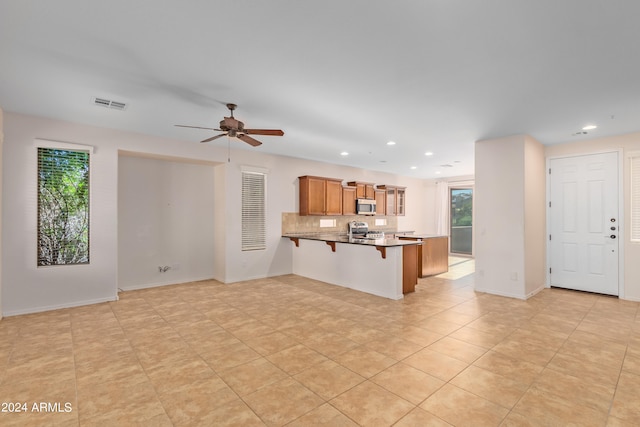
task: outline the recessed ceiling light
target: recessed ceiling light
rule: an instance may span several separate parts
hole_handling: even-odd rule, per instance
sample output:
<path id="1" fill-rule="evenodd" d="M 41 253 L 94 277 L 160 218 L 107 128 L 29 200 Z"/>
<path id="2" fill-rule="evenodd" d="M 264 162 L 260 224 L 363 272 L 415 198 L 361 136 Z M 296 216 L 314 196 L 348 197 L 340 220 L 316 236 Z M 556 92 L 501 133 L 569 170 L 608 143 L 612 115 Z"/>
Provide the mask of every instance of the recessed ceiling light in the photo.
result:
<path id="1" fill-rule="evenodd" d="M 587 125 L 582 128 L 582 130 L 592 130 L 597 128 L 597 126 L 595 125 Z"/>
<path id="2" fill-rule="evenodd" d="M 439 174 L 441 173 L 441 171 L 437 171 L 434 173 Z"/>
<path id="3" fill-rule="evenodd" d="M 427 152 L 426 151 L 425 156 L 431 156 L 435 153 L 431 152 Z"/>
<path id="4" fill-rule="evenodd" d="M 348 156 L 349 154 L 348 152 L 344 151 L 339 154 L 342 156 Z"/>
<path id="5" fill-rule="evenodd" d="M 417 166 L 412 166 L 409 168 L 413 170 L 417 169 Z"/>
<path id="6" fill-rule="evenodd" d="M 387 144 L 387 145 L 392 146 L 392 145 L 396 145 L 396 142 L 392 141 L 388 141 Z"/>

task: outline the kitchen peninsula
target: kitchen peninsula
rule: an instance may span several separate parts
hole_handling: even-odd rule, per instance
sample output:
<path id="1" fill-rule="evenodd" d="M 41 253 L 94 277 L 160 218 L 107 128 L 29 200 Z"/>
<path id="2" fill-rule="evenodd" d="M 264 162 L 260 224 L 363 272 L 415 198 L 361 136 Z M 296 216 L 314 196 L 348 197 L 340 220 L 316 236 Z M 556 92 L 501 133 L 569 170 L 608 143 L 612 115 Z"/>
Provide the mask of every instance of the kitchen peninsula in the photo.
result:
<path id="1" fill-rule="evenodd" d="M 418 247 L 421 241 L 405 240 L 393 238 L 367 239 L 350 237 L 346 234 L 318 233 L 290 233 L 281 236 L 290 239 L 296 246 L 293 251 L 293 273 L 298 275 L 396 300 L 401 299 L 405 293 L 413 292 L 417 283 L 418 261 Z"/>

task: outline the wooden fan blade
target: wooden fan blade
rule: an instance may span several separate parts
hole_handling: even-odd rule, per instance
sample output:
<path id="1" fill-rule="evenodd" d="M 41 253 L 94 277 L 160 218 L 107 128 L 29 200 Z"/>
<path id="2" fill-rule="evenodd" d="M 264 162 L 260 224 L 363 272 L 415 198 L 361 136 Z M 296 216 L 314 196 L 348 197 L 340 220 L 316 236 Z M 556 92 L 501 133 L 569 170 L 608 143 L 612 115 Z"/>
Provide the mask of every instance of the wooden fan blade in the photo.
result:
<path id="1" fill-rule="evenodd" d="M 207 127 L 189 126 L 185 125 L 173 125 L 177 127 L 191 128 L 200 129 L 211 130 L 220 131 L 220 129 L 216 129 Z"/>
<path id="2" fill-rule="evenodd" d="M 218 135 L 217 135 L 207 139 L 201 141 L 201 143 L 204 143 L 212 141 L 221 137 L 226 136 L 226 133 Z"/>
<path id="3" fill-rule="evenodd" d="M 243 131 L 248 134 L 258 135 L 279 136 L 283 136 L 284 134 L 285 133 L 281 130 L 277 129 L 244 129 Z"/>
<path id="4" fill-rule="evenodd" d="M 245 134 L 239 134 L 237 137 L 241 140 L 255 147 L 256 146 L 258 146 L 262 144 L 261 142 L 252 138 Z"/>

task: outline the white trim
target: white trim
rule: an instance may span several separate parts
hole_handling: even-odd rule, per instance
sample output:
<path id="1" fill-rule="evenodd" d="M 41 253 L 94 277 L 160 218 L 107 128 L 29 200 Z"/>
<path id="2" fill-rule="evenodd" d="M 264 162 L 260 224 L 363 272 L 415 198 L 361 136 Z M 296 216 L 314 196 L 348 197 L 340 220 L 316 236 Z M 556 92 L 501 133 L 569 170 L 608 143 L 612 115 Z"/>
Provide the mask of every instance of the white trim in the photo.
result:
<path id="1" fill-rule="evenodd" d="M 119 286 L 119 289 L 124 292 L 158 287 L 173 285 L 178 285 L 195 282 L 213 280 L 217 281 L 222 284 L 222 282 L 220 282 L 216 279 L 212 277 L 203 277 L 201 278 L 186 278 L 177 282 L 173 280 L 159 282 L 149 283 L 127 286 Z"/>
<path id="2" fill-rule="evenodd" d="M 36 313 L 61 309 L 70 308 L 89 305 L 96 304 L 113 301 L 116 301 L 120 298 L 116 295 L 112 297 L 107 297 L 82 301 L 79 301 L 68 303 L 30 308 L 26 309 L 14 310 L 2 313 L 6 317 L 13 316 Z"/>
<path id="3" fill-rule="evenodd" d="M 94 150 L 94 147 L 88 145 L 64 142 L 42 139 L 37 138 L 33 141 L 36 148 L 46 148 L 67 150 L 80 151 L 89 152 L 87 153 L 93 154 Z"/>
<path id="4" fill-rule="evenodd" d="M 621 147 L 617 149 L 613 149 L 582 153 L 569 154 L 547 157 L 545 170 L 546 180 L 546 200 L 545 204 L 546 216 L 546 269 L 545 273 L 546 279 L 545 287 L 550 288 L 551 275 L 549 271 L 551 263 L 550 254 L 550 242 L 548 238 L 551 231 L 550 211 L 549 206 L 551 191 L 549 174 L 550 164 L 552 160 L 601 154 L 612 153 L 617 153 L 618 157 L 618 211 L 619 215 L 618 224 L 618 236 L 626 236 L 624 226 L 625 221 L 624 196 L 624 151 Z M 618 245 L 618 298 L 625 299 L 624 272 L 624 239 L 620 238 Z"/>
<path id="5" fill-rule="evenodd" d="M 482 288 L 474 287 L 474 291 L 476 292 L 480 292 L 488 294 L 495 295 L 512 298 L 523 300 L 525 300 L 529 297 L 525 296 L 527 295 L 508 293 L 510 292 L 503 292 L 497 291 L 493 289 L 486 289 Z"/>
<path id="6" fill-rule="evenodd" d="M 245 165 L 240 165 L 240 168 L 241 172 L 247 173 L 251 173 L 268 175 L 269 173 L 269 169 L 261 167 Z"/>

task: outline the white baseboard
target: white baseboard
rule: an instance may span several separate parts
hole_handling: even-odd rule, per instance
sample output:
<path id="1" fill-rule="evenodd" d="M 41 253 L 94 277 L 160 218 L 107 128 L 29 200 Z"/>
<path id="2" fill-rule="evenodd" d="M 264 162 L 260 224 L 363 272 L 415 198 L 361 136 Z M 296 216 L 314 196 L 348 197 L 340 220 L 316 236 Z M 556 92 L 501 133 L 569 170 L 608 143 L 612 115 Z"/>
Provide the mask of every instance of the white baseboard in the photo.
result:
<path id="1" fill-rule="evenodd" d="M 152 283 L 147 283 L 132 285 L 128 285 L 124 286 L 119 284 L 118 289 L 124 291 L 129 291 L 136 290 L 145 289 L 164 286 L 181 284 L 207 280 L 216 280 L 212 277 L 202 277 L 200 278 L 185 278 L 178 281 L 173 280 L 169 281 L 158 282 Z"/>
<path id="2" fill-rule="evenodd" d="M 498 292 L 492 289 L 484 289 L 476 287 L 473 289 L 477 292 L 481 292 L 494 295 L 525 300 L 528 298 L 526 295 L 520 294 L 513 294 L 505 292 Z"/>
<path id="3" fill-rule="evenodd" d="M 3 313 L 4 317 L 16 316 L 20 315 L 37 313 L 42 312 L 88 305 L 96 304 L 118 300 L 118 295 L 113 295 L 115 296 L 96 299 L 72 302 L 55 305 L 47 306 L 36 307 L 24 309 L 16 310 L 11 310 Z"/>

